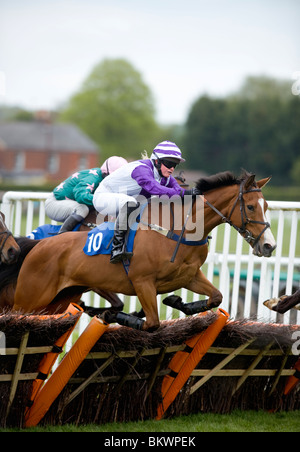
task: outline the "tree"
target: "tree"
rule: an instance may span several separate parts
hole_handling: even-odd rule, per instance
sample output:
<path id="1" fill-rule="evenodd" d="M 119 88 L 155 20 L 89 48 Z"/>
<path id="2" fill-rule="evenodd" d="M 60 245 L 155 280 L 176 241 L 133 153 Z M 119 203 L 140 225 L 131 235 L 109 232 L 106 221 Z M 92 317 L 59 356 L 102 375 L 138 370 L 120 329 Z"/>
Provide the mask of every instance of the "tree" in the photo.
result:
<path id="1" fill-rule="evenodd" d="M 281 185 L 290 185 L 292 176 L 295 183 L 298 169 L 292 170 L 299 155 L 300 143 L 300 97 L 291 95 L 291 83 L 262 77 L 250 77 L 245 82 L 242 87 L 235 95 L 222 99 L 213 99 L 203 95 L 194 103 L 190 111 L 186 125 L 185 145 L 189 151 L 188 162 L 190 167 L 201 169 L 210 173 L 226 170 L 230 170 L 238 174 L 242 167 L 260 176 L 273 175 L 272 182 Z"/>
<path id="2" fill-rule="evenodd" d="M 221 168 L 223 156 L 222 151 L 223 134 L 224 110 L 226 105 L 224 100 L 216 99 L 212 99 L 204 95 L 197 101 L 193 105 L 188 118 L 186 126 L 186 133 L 185 146 L 188 151 L 187 158 L 187 163 L 190 168 L 197 168 L 209 172 L 214 172 L 216 167 L 216 161 Z"/>
<path id="3" fill-rule="evenodd" d="M 143 81 L 139 72 L 128 62 L 122 59 L 106 59 L 96 66 L 83 83 L 80 89 L 70 100 L 67 106 L 61 113 L 61 119 L 75 123 L 92 139 L 100 146 L 102 161 L 111 155 L 120 155 L 126 158 L 139 158 L 143 149 L 152 150 L 157 141 L 161 136 L 161 132 L 154 118 L 154 103 L 150 90 Z"/>
<path id="4" fill-rule="evenodd" d="M 294 183 L 299 186 L 300 176 L 300 157 L 298 157 L 295 161 L 291 170 L 291 178 Z"/>
<path id="5" fill-rule="evenodd" d="M 228 98 L 246 99 L 248 100 L 269 99 L 275 98 L 287 102 L 291 97 L 291 82 L 286 80 L 280 80 L 266 76 L 248 76 L 244 81 L 238 91 Z"/>

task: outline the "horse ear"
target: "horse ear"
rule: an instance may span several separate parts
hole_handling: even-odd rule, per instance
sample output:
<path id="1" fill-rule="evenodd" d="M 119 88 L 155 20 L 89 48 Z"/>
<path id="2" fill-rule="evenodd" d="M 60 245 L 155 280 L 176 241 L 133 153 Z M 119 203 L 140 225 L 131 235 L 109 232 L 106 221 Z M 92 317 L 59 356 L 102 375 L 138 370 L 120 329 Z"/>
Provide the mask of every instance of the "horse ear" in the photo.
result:
<path id="1" fill-rule="evenodd" d="M 259 180 L 261 181 L 257 181 L 257 184 L 259 188 L 261 188 L 265 186 L 270 180 L 272 176 L 266 178 Z"/>
<path id="2" fill-rule="evenodd" d="M 250 187 L 254 185 L 255 179 L 255 175 L 253 174 L 254 175 L 250 175 L 246 181 L 244 185 L 244 187 L 245 191 L 249 189 L 250 189 Z"/>

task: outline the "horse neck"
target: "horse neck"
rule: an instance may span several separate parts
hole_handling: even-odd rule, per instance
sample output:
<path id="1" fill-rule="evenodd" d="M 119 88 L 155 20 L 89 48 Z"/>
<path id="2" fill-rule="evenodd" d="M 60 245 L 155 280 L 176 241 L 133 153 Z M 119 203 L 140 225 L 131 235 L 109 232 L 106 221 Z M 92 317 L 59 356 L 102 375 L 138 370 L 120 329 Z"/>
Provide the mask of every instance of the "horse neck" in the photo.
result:
<path id="1" fill-rule="evenodd" d="M 164 205 L 159 198 L 153 198 L 141 217 L 145 225 L 150 224 L 155 224 L 167 229 L 171 229 L 176 233 L 180 233 L 184 224 L 191 205 L 191 199 L 186 206 L 180 199 L 172 203 L 172 205 L 167 203 Z M 202 202 L 193 204 L 190 220 L 187 224 L 186 236 L 189 230 L 191 234 L 194 226 L 198 220 L 203 221 L 204 214 L 204 226 L 203 237 L 205 237 L 210 233 L 212 229 L 222 223 L 222 218 L 208 206 L 204 203 L 204 210 Z M 205 198 L 225 216 L 229 216 L 229 213 L 238 194 L 238 185 L 218 188 L 205 193 Z"/>
<path id="2" fill-rule="evenodd" d="M 231 185 L 233 186 L 222 187 L 212 190 L 204 194 L 205 199 L 209 201 L 217 210 L 221 212 L 223 216 L 228 217 L 230 213 L 234 203 L 238 195 L 238 191 L 239 187 L 236 185 Z M 222 217 L 215 212 L 211 207 L 205 204 L 204 211 L 204 236 L 206 236 L 217 226 L 223 223 Z"/>
<path id="3" fill-rule="evenodd" d="M 180 233 L 181 230 L 184 223 L 184 214 L 185 212 L 182 206 L 182 202 L 181 198 L 174 197 L 173 201 L 169 200 L 163 200 L 159 198 L 152 198 L 147 207 L 143 212 L 142 217 L 142 224 L 147 225 L 156 225 L 168 230 L 171 230 L 176 233 Z"/>

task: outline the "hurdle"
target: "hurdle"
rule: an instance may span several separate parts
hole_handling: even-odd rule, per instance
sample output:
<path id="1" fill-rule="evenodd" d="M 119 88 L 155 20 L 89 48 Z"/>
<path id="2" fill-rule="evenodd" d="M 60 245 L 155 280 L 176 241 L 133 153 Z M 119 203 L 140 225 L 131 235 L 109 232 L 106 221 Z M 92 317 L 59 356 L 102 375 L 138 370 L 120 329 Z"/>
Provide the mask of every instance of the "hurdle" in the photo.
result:
<path id="1" fill-rule="evenodd" d="M 296 388 L 296 387 L 300 382 L 300 358 L 296 363 L 294 367 L 295 371 L 295 373 L 289 377 L 286 383 L 286 385 L 284 389 L 284 395 L 286 396 L 291 393 L 292 390 Z"/>
<path id="2" fill-rule="evenodd" d="M 156 420 L 161 420 L 170 405 L 174 400 L 181 389 L 188 379 L 195 368 L 211 346 L 229 319 L 229 314 L 225 311 L 218 308 L 216 320 L 204 331 L 189 340 L 185 341 L 185 347 L 183 351 L 179 351 L 174 355 L 168 367 L 171 371 L 171 373 L 165 376 L 162 383 L 162 387 L 161 391 L 163 400 L 158 406 Z"/>
<path id="3" fill-rule="evenodd" d="M 221 313 L 209 311 L 200 315 L 164 321 L 156 332 L 150 333 L 121 326 L 99 326 L 95 334 L 101 339 L 92 344 L 91 338 L 84 340 L 85 351 L 78 351 L 78 344 L 70 348 L 76 359 L 67 358 L 69 352 L 46 382 L 41 377 L 40 372 L 49 373 L 45 363 L 49 362 L 54 345 L 59 343 L 78 319 L 80 312 L 65 318 L 63 314 L 44 317 L 9 313 L 0 316 L 0 330 L 6 334 L 6 348 L 0 358 L 0 426 L 21 427 L 37 424 L 57 425 L 71 422 L 77 424 L 91 423 L 124 422 L 159 418 L 159 408 L 163 418 L 201 412 L 228 413 L 235 409 L 267 410 L 273 412 L 280 410 L 300 410 L 300 385 L 287 385 L 298 382 L 299 356 L 293 353 L 293 333 L 298 327 L 294 325 L 281 325 L 257 322 L 250 319 L 228 320 L 207 350 L 203 340 L 209 327 L 214 325 Z M 203 354 L 196 355 L 196 348 L 201 348 L 202 342 Z M 72 367 L 71 371 L 66 367 L 67 359 Z M 29 397 L 34 403 L 28 408 Z"/>
<path id="4" fill-rule="evenodd" d="M 94 317 L 57 368 L 49 379 L 38 393 L 31 408 L 27 412 L 25 419 L 25 427 L 36 426 L 44 416 L 53 402 L 61 392 L 75 371 L 85 358 L 94 345 L 106 330 L 109 325 L 105 323 L 98 317 Z"/>
<path id="5" fill-rule="evenodd" d="M 75 323 L 55 342 L 51 351 L 45 354 L 39 366 L 38 371 L 38 376 L 34 381 L 32 386 L 32 390 L 30 398 L 28 402 L 28 406 L 25 412 L 25 418 L 31 406 L 32 406 L 37 395 L 45 381 L 48 377 L 54 365 L 57 360 L 60 353 L 62 353 L 64 347 L 67 341 L 74 330 L 78 322 L 83 310 L 80 306 L 72 302 L 68 307 L 66 311 L 61 317 L 62 319 L 67 317 L 73 315 L 79 314 L 77 318 Z"/>

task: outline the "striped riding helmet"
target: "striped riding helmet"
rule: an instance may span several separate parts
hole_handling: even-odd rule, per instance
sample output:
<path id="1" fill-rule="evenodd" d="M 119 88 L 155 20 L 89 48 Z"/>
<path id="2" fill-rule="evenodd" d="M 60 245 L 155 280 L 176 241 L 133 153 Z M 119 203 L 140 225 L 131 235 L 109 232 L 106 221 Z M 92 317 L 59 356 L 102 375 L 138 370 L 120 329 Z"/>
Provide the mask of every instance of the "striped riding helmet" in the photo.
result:
<path id="1" fill-rule="evenodd" d="M 185 162 L 185 158 L 184 160 L 181 155 L 181 151 L 178 146 L 174 143 L 169 141 L 163 141 L 156 146 L 153 151 L 150 158 L 154 160 L 159 159 L 172 159 L 178 160 L 178 164 L 180 162 Z"/>

